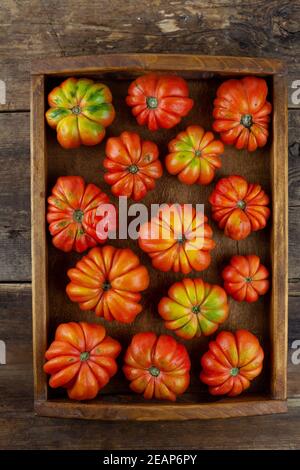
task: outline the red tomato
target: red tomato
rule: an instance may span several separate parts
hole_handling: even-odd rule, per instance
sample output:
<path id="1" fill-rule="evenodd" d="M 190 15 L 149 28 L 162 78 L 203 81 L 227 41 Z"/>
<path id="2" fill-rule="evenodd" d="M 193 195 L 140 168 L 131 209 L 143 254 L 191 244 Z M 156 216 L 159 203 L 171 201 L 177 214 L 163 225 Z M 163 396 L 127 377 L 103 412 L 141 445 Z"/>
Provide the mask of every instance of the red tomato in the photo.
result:
<path id="1" fill-rule="evenodd" d="M 207 217 L 200 213 L 196 212 L 195 208 L 190 209 L 187 205 L 167 205 L 167 203 L 151 221 L 143 225 L 140 230 L 139 239 L 139 245 L 142 250 L 148 253 L 152 260 L 153 267 L 162 271 L 168 271 L 181 272 L 186 274 L 193 270 L 201 271 L 207 268 L 211 261 L 210 251 L 215 247 L 215 243 L 212 239 L 212 229 L 207 223 Z"/>
<path id="2" fill-rule="evenodd" d="M 235 240 L 240 240 L 246 238 L 252 231 L 256 231 L 264 228 L 270 215 L 270 210 L 267 206 L 269 203 L 269 198 L 258 184 L 249 183 L 241 176 L 233 175 L 219 180 L 209 198 L 212 208 L 212 218 L 218 222 L 220 229 L 224 229 L 225 235 Z"/>
<path id="3" fill-rule="evenodd" d="M 175 401 L 177 396 L 183 394 L 189 385 L 190 381 L 190 360 L 185 346 L 179 343 L 169 335 L 162 335 L 158 337 L 151 331 L 146 333 L 139 333 L 134 336 L 130 345 L 125 354 L 123 370 L 126 377 L 130 382 L 130 388 L 135 392 L 143 395 L 145 399 L 150 399 L 154 398 Z"/>
<path id="4" fill-rule="evenodd" d="M 49 384 L 52 388 L 62 387 L 66 388 L 70 399 L 79 400 L 93 399 L 117 371 L 117 365 L 115 359 L 121 351 L 121 347 L 119 342 L 106 335 L 106 331 L 104 327 L 100 325 L 83 322 L 77 323 L 72 322 L 61 324 L 57 327 L 54 340 L 45 354 L 47 361 L 44 366 L 44 371 L 51 376 Z"/>
<path id="5" fill-rule="evenodd" d="M 250 382 L 261 373 L 263 365 L 264 353 L 257 338 L 253 334 L 246 330 L 239 330 L 234 333 L 223 331 L 219 333 L 215 341 L 209 342 L 209 350 L 202 356 L 201 361 L 202 371 L 200 375 L 200 380 L 209 386 L 209 392 L 213 395 L 227 395 L 231 397 L 239 395 L 250 386 Z"/>
<path id="6" fill-rule="evenodd" d="M 260 263 L 260 258 L 255 255 L 250 255 L 244 256 L 236 255 L 231 258 L 229 265 L 225 267 L 222 273 L 222 276 L 224 280 L 224 287 L 227 293 L 237 301 L 256 302 L 260 295 L 264 295 L 269 289 L 269 273 L 265 266 Z"/>
<path id="7" fill-rule="evenodd" d="M 155 180 L 161 177 L 163 172 L 161 163 L 158 158 L 159 154 L 157 145 L 150 141 L 142 141 L 137 133 L 124 131 L 119 137 L 112 137 L 107 140 L 106 149 L 106 157 L 103 164 L 108 171 L 104 176 L 106 182 L 112 186 L 112 193 L 116 196 L 123 196 L 130 197 L 136 201 L 142 199 L 148 191 L 154 189 L 155 185 Z"/>
<path id="8" fill-rule="evenodd" d="M 78 261 L 75 268 L 69 269 L 68 274 L 71 281 L 67 286 L 66 291 L 70 299 L 74 302 L 78 302 L 81 310 L 94 310 L 97 316 L 103 317 L 109 321 L 116 320 L 123 323 L 131 323 L 142 310 L 142 305 L 139 303 L 141 299 L 141 292 L 147 288 L 149 284 L 149 275 L 145 266 L 141 265 L 138 257 L 128 248 L 120 249 L 107 245 L 102 248 L 98 247 L 91 249 L 88 254 Z"/>
<path id="9" fill-rule="evenodd" d="M 52 241 L 55 247 L 66 252 L 73 250 L 80 253 L 91 247 L 95 246 L 99 243 L 104 243 L 109 233 L 103 233 L 101 238 L 97 237 L 96 230 L 97 223 L 103 218 L 96 215 L 97 210 L 100 205 L 109 203 L 109 197 L 99 189 L 96 185 L 92 184 L 85 185 L 83 178 L 79 176 L 65 176 L 58 178 L 51 195 L 48 199 L 48 204 L 47 220 L 49 224 L 49 231 L 53 237 Z"/>
<path id="10" fill-rule="evenodd" d="M 171 140 L 168 145 L 169 154 L 167 156 L 165 162 L 168 172 L 173 175 L 177 175 L 179 181 L 186 184 L 194 184 L 194 183 L 206 185 L 212 181 L 215 175 L 215 170 L 221 167 L 221 160 L 220 156 L 224 150 L 224 146 L 222 142 L 218 140 L 214 140 L 214 136 L 212 132 L 206 132 L 201 126 L 189 126 L 186 130 L 178 134 L 175 139 Z"/>
<path id="11" fill-rule="evenodd" d="M 201 278 L 193 279 L 186 278 L 181 281 L 175 283 L 169 288 L 168 297 L 163 297 L 160 301 L 158 307 L 158 311 L 160 315 L 165 321 L 165 327 L 173 331 L 179 336 L 185 339 L 191 339 L 203 335 L 207 336 L 212 334 L 218 329 L 219 325 L 227 319 L 229 311 L 226 292 L 223 288 L 217 285 L 214 285 L 204 282 Z"/>
<path id="12" fill-rule="evenodd" d="M 224 143 L 235 145 L 236 149 L 241 149 L 245 148 L 249 151 L 254 151 L 258 147 L 262 147 L 266 144 L 268 136 L 268 125 L 272 108 L 271 104 L 266 101 L 268 89 L 265 79 L 254 77 L 246 77 L 241 79 L 230 79 L 221 84 L 217 91 L 217 97 L 214 101 L 213 117 L 215 118 L 213 125 L 214 130 L 221 133 L 221 137 Z"/>
<path id="13" fill-rule="evenodd" d="M 161 75 L 151 73 L 139 77 L 129 85 L 128 94 L 126 101 L 127 105 L 131 106 L 133 115 L 135 116 L 139 125 L 147 125 L 149 130 L 153 131 L 162 128 L 170 129 L 180 122 L 182 117 L 187 115 L 192 108 L 194 103 L 192 99 L 188 97 L 189 93 L 187 82 L 183 79 L 177 76 Z"/>

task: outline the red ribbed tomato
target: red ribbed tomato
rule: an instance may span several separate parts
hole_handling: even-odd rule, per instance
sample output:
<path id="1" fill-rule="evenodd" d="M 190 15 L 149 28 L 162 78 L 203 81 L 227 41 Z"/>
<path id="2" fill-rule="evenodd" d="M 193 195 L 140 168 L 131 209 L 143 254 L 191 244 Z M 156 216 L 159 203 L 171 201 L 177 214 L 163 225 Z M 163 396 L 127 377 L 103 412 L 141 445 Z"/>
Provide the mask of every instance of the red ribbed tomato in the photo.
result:
<path id="1" fill-rule="evenodd" d="M 214 101 L 213 117 L 215 118 L 213 125 L 214 130 L 221 133 L 221 137 L 224 143 L 235 145 L 236 149 L 241 149 L 245 148 L 249 151 L 254 151 L 258 147 L 262 147 L 266 144 L 268 136 L 268 126 L 270 119 L 270 115 L 272 108 L 271 104 L 266 100 L 268 92 L 268 88 L 265 80 L 257 77 L 246 77 L 241 79 L 230 79 L 223 83 L 217 90 L 217 97 Z"/>
<path id="2" fill-rule="evenodd" d="M 240 240 L 246 238 L 252 231 L 256 231 L 264 228 L 270 215 L 270 210 L 267 206 L 269 203 L 269 198 L 259 184 L 248 183 L 242 176 L 234 175 L 219 180 L 209 198 L 212 208 L 212 218 L 217 221 L 220 229 L 224 229 L 225 235 L 235 240 Z"/>
<path id="3" fill-rule="evenodd" d="M 71 281 L 67 286 L 66 291 L 70 299 L 74 302 L 78 302 L 81 310 L 94 310 L 97 316 L 103 317 L 109 321 L 116 320 L 123 323 L 131 323 L 142 310 L 142 305 L 139 303 L 141 299 L 141 291 L 145 290 L 149 284 L 149 275 L 145 266 L 141 265 L 138 256 L 129 248 L 120 249 L 107 245 L 102 248 L 98 247 L 91 249 L 88 254 L 78 261 L 75 268 L 69 269 L 68 274 Z"/>
<path id="4" fill-rule="evenodd" d="M 85 185 L 83 178 L 79 176 L 64 176 L 58 178 L 51 195 L 48 199 L 48 203 L 47 220 L 49 224 L 49 231 L 53 237 L 52 240 L 54 246 L 59 249 L 66 252 L 73 250 L 80 253 L 91 247 L 95 246 L 99 243 L 103 243 L 107 240 L 108 232 L 101 233 L 102 238 L 99 238 L 96 232 L 97 224 L 103 218 L 96 215 L 98 207 L 102 204 L 107 204 L 109 200 L 108 196 L 99 189 L 96 185 L 92 184 Z M 116 220 L 112 221 L 111 228 L 116 226 Z"/>
<path id="5" fill-rule="evenodd" d="M 139 125 L 146 125 L 152 131 L 162 128 L 170 129 L 180 122 L 182 117 L 187 115 L 192 108 L 194 103 L 190 97 L 187 82 L 183 79 L 177 76 L 161 75 L 151 73 L 139 77 L 129 85 L 128 94 L 126 101 L 127 105 L 131 106 L 133 115 L 135 116 Z"/>
<path id="6" fill-rule="evenodd" d="M 62 387 L 66 388 L 70 399 L 79 400 L 86 400 L 95 398 L 101 389 L 108 383 L 110 379 L 117 371 L 117 365 L 115 359 L 121 351 L 121 347 L 119 342 L 106 335 L 106 331 L 104 327 L 100 325 L 83 322 L 77 323 L 71 322 L 69 323 L 61 324 L 57 327 L 54 340 L 45 354 L 47 361 L 44 366 L 44 371 L 51 376 L 49 383 L 50 387 L 55 388 Z"/>
<path id="7" fill-rule="evenodd" d="M 105 181 L 112 186 L 112 193 L 116 196 L 123 196 L 130 197 L 136 201 L 140 200 L 146 195 L 148 191 L 155 188 L 155 180 L 161 177 L 163 172 L 161 163 L 158 158 L 159 154 L 157 145 L 150 141 L 142 141 L 137 133 L 124 131 L 119 137 L 112 137 L 107 140 L 106 147 L 106 157 L 103 164 L 107 172 L 104 176 Z"/>
<path id="8" fill-rule="evenodd" d="M 146 333 L 139 333 L 134 336 L 125 354 L 123 370 L 126 377 L 130 382 L 130 388 L 135 392 L 143 395 L 145 399 L 150 399 L 154 398 L 175 401 L 177 396 L 183 394 L 189 385 L 190 381 L 190 360 L 187 352 L 185 346 L 179 343 L 169 335 L 162 335 L 158 337 L 151 331 Z"/>
<path id="9" fill-rule="evenodd" d="M 264 295 L 269 289 L 269 273 L 265 266 L 260 263 L 260 258 L 255 255 L 245 255 L 247 256 L 236 255 L 231 258 L 229 265 L 225 267 L 222 273 L 222 276 L 224 280 L 224 287 L 227 293 L 237 301 L 256 302 L 260 295 Z"/>
<path id="10" fill-rule="evenodd" d="M 209 350 L 202 356 L 201 361 L 202 371 L 200 375 L 201 381 L 209 386 L 209 392 L 213 395 L 227 395 L 231 397 L 239 395 L 250 386 L 250 382 L 261 373 L 263 365 L 264 353 L 256 336 L 246 330 L 239 330 L 234 333 L 223 331 L 219 333 L 215 341 L 209 342 Z"/>

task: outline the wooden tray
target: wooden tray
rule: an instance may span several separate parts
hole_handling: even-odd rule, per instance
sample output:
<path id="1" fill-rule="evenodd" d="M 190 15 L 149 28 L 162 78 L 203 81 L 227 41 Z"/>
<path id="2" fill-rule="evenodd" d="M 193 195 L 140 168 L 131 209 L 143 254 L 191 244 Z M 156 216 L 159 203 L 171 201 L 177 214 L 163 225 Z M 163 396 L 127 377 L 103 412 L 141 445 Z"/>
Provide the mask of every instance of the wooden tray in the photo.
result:
<path id="1" fill-rule="evenodd" d="M 34 64 L 32 72 L 32 126 L 31 130 L 32 166 L 32 252 L 35 407 L 37 414 L 45 416 L 97 419 L 169 420 L 230 417 L 285 412 L 287 408 L 286 400 L 287 345 L 287 102 L 284 65 L 277 60 L 230 57 L 210 57 L 191 55 L 166 55 L 132 54 L 48 59 Z M 67 76 L 87 76 L 105 82 L 112 89 L 117 116 L 113 124 L 108 128 L 107 137 L 120 134 L 122 130 L 137 130 L 142 137 L 155 141 L 159 145 L 162 162 L 167 151 L 167 142 L 190 124 L 198 124 L 209 130 L 212 124 L 212 103 L 218 86 L 225 78 L 252 74 L 266 77 L 274 110 L 269 144 L 252 154 L 227 146 L 223 158 L 223 165 L 213 183 L 207 187 L 182 185 L 165 171 L 156 188 L 143 200 L 146 204 L 167 202 L 194 203 L 205 203 L 205 213 L 209 216 L 217 246 L 213 252 L 211 267 L 202 273 L 191 273 L 211 282 L 221 284 L 220 270 L 233 254 L 257 253 L 272 271 L 272 290 L 255 304 L 238 303 L 230 299 L 230 317 L 220 328 L 232 330 L 245 327 L 258 336 L 266 353 L 263 372 L 253 383 L 249 391 L 239 399 L 213 398 L 208 394 L 207 386 L 199 382 L 200 358 L 207 348 L 210 337 L 185 342 L 192 359 L 192 380 L 188 391 L 174 404 L 155 401 L 148 402 L 131 392 L 121 369 L 95 400 L 82 403 L 67 400 L 65 391 L 48 389 L 46 376 L 43 371 L 44 354 L 59 323 L 84 320 L 104 323 L 109 333 L 121 342 L 124 351 L 134 333 L 151 330 L 158 333 L 167 332 L 157 312 L 157 303 L 174 281 L 185 277 L 180 274 L 162 273 L 152 268 L 147 255 L 140 251 L 135 240 L 112 241 L 113 246 L 130 246 L 148 267 L 151 278 L 150 289 L 143 295 L 144 309 L 132 326 L 105 322 L 91 313 L 82 313 L 76 303 L 70 302 L 65 293 L 65 287 L 68 282 L 66 271 L 82 256 L 75 253 L 65 254 L 52 246 L 46 222 L 46 199 L 59 175 L 82 175 L 87 182 L 94 182 L 110 195 L 110 187 L 104 182 L 102 163 L 105 142 L 92 148 L 84 147 L 68 151 L 61 148 L 57 142 L 55 132 L 46 125 L 44 115 L 47 105 L 46 99 L 49 91 Z M 153 133 L 138 125 L 124 101 L 129 83 L 132 79 L 148 70 L 178 74 L 188 80 L 191 94 L 195 101 L 194 109 L 179 125 L 168 131 L 163 130 Z M 250 181 L 260 183 L 272 199 L 272 217 L 266 229 L 252 234 L 245 240 L 238 242 L 226 238 L 211 220 L 208 196 L 217 180 L 223 175 L 240 174 Z M 117 362 L 122 363 L 122 353 Z"/>

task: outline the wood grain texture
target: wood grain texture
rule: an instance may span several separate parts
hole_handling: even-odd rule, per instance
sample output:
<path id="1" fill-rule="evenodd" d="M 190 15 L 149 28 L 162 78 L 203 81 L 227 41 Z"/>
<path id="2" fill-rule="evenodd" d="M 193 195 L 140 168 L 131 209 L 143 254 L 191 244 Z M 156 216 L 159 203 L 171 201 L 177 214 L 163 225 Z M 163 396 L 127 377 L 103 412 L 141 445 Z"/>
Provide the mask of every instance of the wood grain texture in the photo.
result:
<path id="1" fill-rule="evenodd" d="M 47 157 L 47 152 L 45 140 L 45 111 L 44 100 L 45 94 L 44 77 L 38 75 L 32 78 L 31 131 L 31 220 L 32 272 L 32 304 L 33 326 L 33 336 L 35 399 L 46 399 L 46 387 L 44 381 L 43 367 L 44 359 L 44 353 L 47 346 L 47 340 L 45 336 L 42 332 L 47 332 L 48 326 L 48 273 L 47 269 L 48 257 L 48 253 L 46 249 L 46 214 L 45 207 L 47 171 L 46 159 Z"/>
<path id="2" fill-rule="evenodd" d="M 273 227 L 271 240 L 272 262 L 271 338 L 272 347 L 271 354 L 272 365 L 271 374 L 271 386 L 272 396 L 277 399 L 285 399 L 287 392 L 287 346 L 288 324 L 288 154 L 287 150 L 288 144 L 288 136 L 287 91 L 285 77 L 276 74 L 273 79 L 273 140 L 271 154 L 271 179 L 273 204 L 272 209 L 272 219 Z"/>
<path id="3" fill-rule="evenodd" d="M 26 0 L 17 3 L 12 0 L 3 0 L 1 4 L 0 21 L 4 29 L 4 40 L 0 42 L 1 68 L 0 78 L 6 82 L 7 92 L 6 104 L 0 106 L 2 110 L 29 110 L 30 68 L 31 60 L 53 56 L 60 57 L 92 54 L 148 52 L 173 53 L 189 53 L 196 54 L 250 56 L 284 58 L 287 62 L 290 74 L 298 74 L 297 57 L 299 57 L 299 32 L 300 12 L 297 0 L 252 0 L 251 2 L 223 0 L 213 1 L 193 0 L 189 1 L 179 0 L 169 2 L 162 0 L 151 2 L 147 0 L 125 2 L 121 0 L 94 2 L 92 7 L 87 4 L 87 0 L 77 0 L 75 9 L 73 0 L 64 1 Z"/>

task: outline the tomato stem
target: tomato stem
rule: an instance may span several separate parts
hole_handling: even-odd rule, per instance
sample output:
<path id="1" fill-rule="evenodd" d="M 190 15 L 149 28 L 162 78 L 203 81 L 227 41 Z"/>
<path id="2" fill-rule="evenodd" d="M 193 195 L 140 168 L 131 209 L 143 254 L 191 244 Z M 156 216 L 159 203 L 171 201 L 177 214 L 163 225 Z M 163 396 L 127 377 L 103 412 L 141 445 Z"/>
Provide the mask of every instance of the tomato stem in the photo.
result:
<path id="1" fill-rule="evenodd" d="M 153 366 L 152 366 L 148 369 L 150 374 L 155 377 L 159 376 L 160 372 L 160 371 L 157 367 Z"/>
<path id="2" fill-rule="evenodd" d="M 231 377 L 232 375 L 233 377 L 238 375 L 239 373 L 239 368 L 235 367 L 231 369 L 230 373 Z"/>
<path id="3" fill-rule="evenodd" d="M 73 114 L 77 115 L 81 113 L 81 109 L 80 106 L 77 105 L 73 107 L 71 111 L 72 111 Z"/>
<path id="4" fill-rule="evenodd" d="M 139 170 L 138 166 L 134 164 L 133 164 L 128 167 L 128 171 L 133 174 L 137 173 Z"/>
<path id="5" fill-rule="evenodd" d="M 248 114 L 244 114 L 246 115 L 242 115 L 240 123 L 245 127 L 247 128 L 251 128 L 252 124 L 253 124 L 252 115 Z"/>
<path id="6" fill-rule="evenodd" d="M 73 216 L 73 220 L 78 223 L 82 223 L 83 218 L 84 216 L 84 212 L 80 209 L 76 209 L 75 211 L 74 209 Z"/>
<path id="7" fill-rule="evenodd" d="M 150 96 L 146 98 L 146 103 L 148 108 L 153 109 L 157 108 L 158 104 L 158 102 L 157 98 Z"/>
<path id="8" fill-rule="evenodd" d="M 107 291 L 111 288 L 111 284 L 109 282 L 105 281 L 102 285 L 102 289 L 105 291 Z"/>
<path id="9" fill-rule="evenodd" d="M 82 352 L 80 355 L 80 361 L 86 361 L 88 360 L 90 356 L 89 352 Z"/>
<path id="10" fill-rule="evenodd" d="M 200 313 L 200 309 L 201 310 L 199 305 L 196 305 L 192 307 L 192 313 L 196 314 Z"/>
<path id="11" fill-rule="evenodd" d="M 237 205 L 237 207 L 243 210 L 245 209 L 246 205 L 245 201 L 241 200 L 239 200 L 236 205 Z"/>
<path id="12" fill-rule="evenodd" d="M 246 283 L 251 283 L 252 282 L 252 278 L 250 277 L 246 277 L 245 280 Z"/>
<path id="13" fill-rule="evenodd" d="M 202 156 L 201 155 L 201 151 L 200 150 L 196 150 L 195 152 L 195 156 L 198 157 Z"/>

